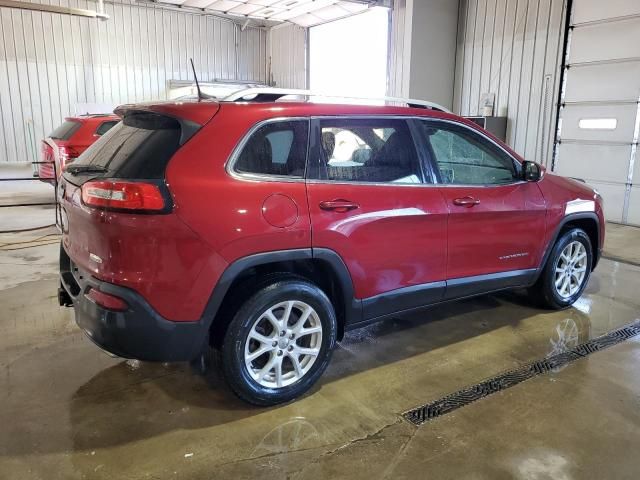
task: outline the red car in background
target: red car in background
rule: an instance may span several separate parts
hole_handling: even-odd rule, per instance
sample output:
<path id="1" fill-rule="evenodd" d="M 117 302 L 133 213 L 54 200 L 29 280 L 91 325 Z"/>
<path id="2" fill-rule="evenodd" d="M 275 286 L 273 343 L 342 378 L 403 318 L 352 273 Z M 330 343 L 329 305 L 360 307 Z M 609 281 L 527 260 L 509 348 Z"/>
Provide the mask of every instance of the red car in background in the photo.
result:
<path id="1" fill-rule="evenodd" d="M 121 120 L 114 114 L 91 114 L 74 117 L 67 117 L 62 124 L 53 131 L 47 138 L 42 140 L 42 158 L 38 170 L 38 176 L 42 181 L 53 183 L 56 172 L 58 179 L 64 166 L 73 161 L 106 132 Z"/>

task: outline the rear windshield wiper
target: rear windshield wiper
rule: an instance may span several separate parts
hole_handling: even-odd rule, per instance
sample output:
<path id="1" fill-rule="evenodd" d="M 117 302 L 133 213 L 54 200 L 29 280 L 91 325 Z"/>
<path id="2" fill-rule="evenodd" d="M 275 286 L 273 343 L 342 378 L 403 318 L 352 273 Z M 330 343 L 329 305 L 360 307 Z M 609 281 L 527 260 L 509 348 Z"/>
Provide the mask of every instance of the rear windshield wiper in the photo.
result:
<path id="1" fill-rule="evenodd" d="M 93 165 L 68 165 L 65 171 L 73 175 L 81 173 L 103 173 L 109 171 L 104 167 Z"/>

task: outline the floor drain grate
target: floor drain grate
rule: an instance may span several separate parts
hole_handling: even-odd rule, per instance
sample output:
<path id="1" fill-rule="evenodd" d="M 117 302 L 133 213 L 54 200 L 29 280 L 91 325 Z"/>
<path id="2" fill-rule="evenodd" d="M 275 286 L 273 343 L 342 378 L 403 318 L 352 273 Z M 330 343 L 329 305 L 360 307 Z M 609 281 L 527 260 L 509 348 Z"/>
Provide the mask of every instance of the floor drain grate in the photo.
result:
<path id="1" fill-rule="evenodd" d="M 430 420 L 444 415 L 475 401 L 511 387 L 529 379 L 563 366 L 576 360 L 619 343 L 640 334 L 640 322 L 636 322 L 593 339 L 564 352 L 524 365 L 516 369 L 505 372 L 489 379 L 446 396 L 432 402 L 403 413 L 404 418 L 415 425 L 420 425 Z"/>

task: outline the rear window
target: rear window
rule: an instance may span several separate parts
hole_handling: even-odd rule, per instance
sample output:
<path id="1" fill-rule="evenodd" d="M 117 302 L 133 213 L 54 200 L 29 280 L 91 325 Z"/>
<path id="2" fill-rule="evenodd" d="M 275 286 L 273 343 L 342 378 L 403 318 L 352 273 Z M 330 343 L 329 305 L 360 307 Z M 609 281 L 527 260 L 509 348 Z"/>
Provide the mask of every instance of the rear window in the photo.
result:
<path id="1" fill-rule="evenodd" d="M 77 121 L 66 120 L 58 127 L 54 131 L 50 133 L 48 137 L 53 139 L 60 140 L 69 140 L 73 135 L 80 127 L 81 123 Z"/>
<path id="2" fill-rule="evenodd" d="M 180 147 L 182 128 L 180 122 L 173 118 L 157 114 L 145 112 L 134 112 L 126 114 L 124 119 L 109 130 L 80 156 L 74 165 L 90 165 L 106 168 L 104 176 L 114 178 L 159 179 L 163 178 L 166 167 L 170 159 Z"/>
<path id="3" fill-rule="evenodd" d="M 96 135 L 101 136 L 103 135 L 119 122 L 117 121 L 107 121 L 102 123 L 98 126 L 98 127 L 95 132 Z"/>

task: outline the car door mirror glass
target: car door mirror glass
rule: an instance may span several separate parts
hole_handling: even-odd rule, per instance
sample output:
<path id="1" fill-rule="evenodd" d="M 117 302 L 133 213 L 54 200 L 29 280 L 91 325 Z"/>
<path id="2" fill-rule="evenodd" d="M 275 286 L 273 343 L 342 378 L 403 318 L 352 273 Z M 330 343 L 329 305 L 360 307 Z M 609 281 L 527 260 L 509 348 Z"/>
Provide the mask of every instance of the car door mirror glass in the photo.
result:
<path id="1" fill-rule="evenodd" d="M 536 182 L 540 180 L 542 176 L 542 170 L 540 165 L 534 162 L 529 161 L 525 161 L 523 165 L 523 170 L 524 180 L 530 182 Z"/>

